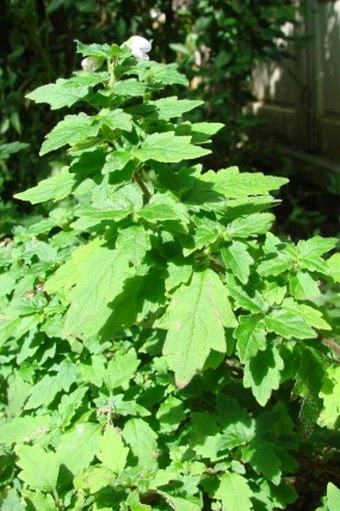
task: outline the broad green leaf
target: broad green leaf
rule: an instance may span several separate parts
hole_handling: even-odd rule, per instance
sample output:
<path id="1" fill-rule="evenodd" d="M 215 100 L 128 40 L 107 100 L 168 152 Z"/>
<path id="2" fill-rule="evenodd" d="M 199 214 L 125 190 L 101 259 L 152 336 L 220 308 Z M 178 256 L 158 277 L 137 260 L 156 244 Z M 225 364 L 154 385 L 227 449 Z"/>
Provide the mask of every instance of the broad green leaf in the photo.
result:
<path id="1" fill-rule="evenodd" d="M 286 310 L 274 310 L 266 316 L 264 320 L 266 328 L 269 332 L 273 332 L 287 339 L 303 339 L 314 338 L 317 336 L 313 329 L 307 324 L 303 317 L 297 316 L 296 313 L 289 312 Z"/>
<path id="2" fill-rule="evenodd" d="M 239 324 L 234 332 L 234 336 L 237 340 L 237 352 L 241 362 L 243 363 L 247 362 L 259 352 L 265 350 L 267 346 L 266 334 L 263 322 L 259 321 L 254 314 L 245 316 L 244 315 L 239 318 Z"/>
<path id="3" fill-rule="evenodd" d="M 171 221 L 178 221 L 185 227 L 189 224 L 190 218 L 186 207 L 182 204 L 174 199 L 170 193 L 155 193 L 146 205 L 136 213 L 136 218 L 142 218 L 152 223 Z"/>
<path id="4" fill-rule="evenodd" d="M 168 330 L 163 352 L 167 359 L 169 366 L 175 373 L 176 385 L 181 388 L 188 384 L 198 370 L 202 370 L 209 353 L 213 350 L 224 353 L 226 349 L 224 327 L 232 328 L 237 324 L 236 319 L 230 305 L 226 288 L 214 271 L 208 269 L 202 272 L 194 273 L 191 281 L 187 286 L 183 285 L 176 290 L 165 314 L 160 320 L 158 326 Z"/>
<path id="5" fill-rule="evenodd" d="M 32 488 L 35 489 L 49 492 L 53 492 L 56 488 L 59 469 L 59 463 L 56 453 L 50 452 L 46 452 L 40 445 L 36 444 L 32 446 L 28 445 L 23 445 L 16 447 L 15 452 L 18 457 L 17 464 L 21 469 L 19 477 Z"/>
<path id="6" fill-rule="evenodd" d="M 219 394 L 217 398 L 217 418 L 219 422 L 223 427 L 222 434 L 217 443 L 217 448 L 219 452 L 225 449 L 229 450 L 242 445 L 248 444 L 255 434 L 255 426 L 254 421 L 246 410 L 240 406 L 237 400 L 223 394 Z"/>
<path id="7" fill-rule="evenodd" d="M 269 213 L 255 213 L 247 216 L 241 217 L 229 223 L 227 227 L 227 231 L 228 235 L 232 238 L 247 238 L 256 234 L 263 234 L 267 232 L 271 226 L 274 220 L 274 216 Z"/>
<path id="8" fill-rule="evenodd" d="M 175 63 L 171 64 L 165 64 L 152 61 L 151 62 L 139 61 L 136 67 L 135 71 L 138 75 L 140 80 L 153 85 L 157 85 L 161 86 L 168 85 L 188 85 L 188 81 L 186 77 L 178 71 L 178 64 Z"/>
<path id="9" fill-rule="evenodd" d="M 340 489 L 330 482 L 327 486 L 327 496 L 326 498 L 328 507 L 328 511 L 338 511 L 340 508 Z"/>
<path id="10" fill-rule="evenodd" d="M 36 102 L 37 103 L 48 103 L 51 107 L 52 110 L 58 109 L 64 107 L 69 107 L 88 95 L 90 88 L 102 82 L 106 77 L 106 73 L 88 73 L 84 72 L 69 79 L 59 79 L 54 83 L 49 84 L 39 87 L 27 95 L 27 98 Z"/>
<path id="11" fill-rule="evenodd" d="M 40 181 L 38 185 L 23 192 L 16 194 L 14 197 L 18 199 L 28 201 L 34 204 L 45 202 L 49 200 L 58 201 L 68 196 L 76 185 L 78 179 L 77 175 L 69 173 L 66 169 L 60 173 L 47 179 Z"/>
<path id="12" fill-rule="evenodd" d="M 204 174 L 204 180 L 214 183 L 214 189 L 218 191 L 228 198 L 234 198 L 238 199 L 242 197 L 261 195 L 266 194 L 270 191 L 278 189 L 289 181 L 286 178 L 276 177 L 259 173 L 254 173 L 240 172 L 237 167 L 229 167 L 231 168 L 220 169 L 217 173 L 210 171 Z"/>
<path id="13" fill-rule="evenodd" d="M 323 319 L 321 311 L 308 305 L 301 303 L 296 302 L 293 298 L 286 298 L 282 303 L 282 309 L 286 310 L 294 314 L 303 318 L 309 326 L 319 329 L 326 330 L 331 330 L 331 326 Z"/>
<path id="14" fill-rule="evenodd" d="M 96 57 L 104 59 L 111 57 L 111 46 L 108 44 L 96 44 L 98 43 L 86 44 L 82 43 L 76 39 L 77 49 L 77 53 L 81 53 L 85 57 Z"/>
<path id="15" fill-rule="evenodd" d="M 100 449 L 96 457 L 107 467 L 112 470 L 115 474 L 119 475 L 123 471 L 125 467 L 129 450 L 128 448 L 124 446 L 124 443 L 122 439 L 122 435 L 119 433 L 111 426 L 105 430 L 104 434 L 99 440 L 99 445 Z"/>
<path id="16" fill-rule="evenodd" d="M 127 259 L 136 267 L 140 266 L 144 257 L 146 252 L 151 249 L 150 235 L 150 231 L 145 230 L 143 226 L 137 225 L 133 225 L 121 231 L 116 241 L 116 248 L 120 251 L 125 251 Z"/>
<path id="17" fill-rule="evenodd" d="M 204 246 L 212 244 L 218 240 L 221 236 L 221 230 L 217 224 L 213 221 L 206 218 L 199 218 L 193 218 L 196 225 L 195 230 L 190 232 L 190 237 L 184 243 L 183 255 L 186 257 L 192 253 L 203 248 Z"/>
<path id="18" fill-rule="evenodd" d="M 338 240 L 335 238 L 325 238 L 318 236 L 316 236 L 308 240 L 300 240 L 297 245 L 297 259 L 300 267 L 305 268 L 310 271 L 318 272 L 327 275 L 329 274 L 329 267 L 326 261 L 320 256 L 336 247 Z"/>
<path id="19" fill-rule="evenodd" d="M 131 256 L 129 252 L 130 246 L 126 247 L 122 237 L 117 240 L 117 250 L 102 246 L 92 246 L 87 258 L 79 260 L 78 267 L 79 279 L 71 293 L 71 306 L 66 314 L 64 336 L 72 335 L 88 337 L 99 333 L 112 313 L 109 305 L 122 291 L 126 279 L 134 274 L 135 270 L 130 265 Z M 140 252 L 144 248 L 145 254 L 146 242 L 142 247 L 142 239 L 139 244 L 133 248 L 132 253 L 139 248 Z M 139 226 L 130 228 L 142 234 L 146 238 L 145 231 Z M 129 234 L 122 232 L 123 236 Z"/>
<path id="20" fill-rule="evenodd" d="M 167 269 L 167 277 L 165 281 L 165 287 L 167 292 L 171 291 L 175 288 L 182 284 L 187 284 L 192 274 L 192 266 L 183 259 L 174 259 L 169 262 Z"/>
<path id="21" fill-rule="evenodd" d="M 157 435 L 153 429 L 148 424 L 148 423 L 141 419 L 133 418 L 126 423 L 123 430 L 123 437 L 125 442 L 129 444 L 132 452 L 138 461 L 138 465 L 144 468 L 157 468 L 157 462 L 158 451 L 157 440 Z"/>
<path id="22" fill-rule="evenodd" d="M 148 105 L 150 105 L 156 109 L 156 114 L 159 119 L 167 120 L 167 121 L 175 117 L 179 117 L 186 113 L 205 103 L 199 100 L 178 99 L 175 95 L 170 97 L 163 98 L 153 101 L 149 101 Z"/>
<path id="23" fill-rule="evenodd" d="M 330 276 L 333 278 L 334 282 L 340 283 L 340 253 L 335 253 L 337 254 L 333 254 L 327 261 L 327 264 L 330 272 Z"/>
<path id="24" fill-rule="evenodd" d="M 313 258 L 311 257 L 322 255 L 327 252 L 335 248 L 338 242 L 337 238 L 324 238 L 320 236 L 315 236 L 307 240 L 300 240 L 297 245 L 298 251 L 299 249 L 299 254 L 300 258 Z"/>
<path id="25" fill-rule="evenodd" d="M 251 388 L 253 395 L 261 406 L 265 406 L 271 395 L 273 390 L 277 390 L 279 388 L 280 380 L 280 373 L 284 367 L 284 363 L 276 347 L 269 345 L 265 351 L 259 351 L 250 361 L 245 364 L 243 382 L 245 388 Z"/>
<path id="26" fill-rule="evenodd" d="M 0 443 L 9 446 L 12 444 L 18 444 L 35 439 L 49 431 L 50 416 L 39 416 L 27 416 L 15 418 L 9 422 L 4 423 L 0 425 Z"/>
<path id="27" fill-rule="evenodd" d="M 218 489 L 215 493 L 214 497 L 222 501 L 223 509 L 225 511 L 250 511 L 253 506 L 251 500 L 250 500 L 253 495 L 246 478 L 236 473 L 229 472 L 222 475 Z"/>
<path id="28" fill-rule="evenodd" d="M 147 136 L 140 148 L 133 149 L 133 155 L 142 162 L 149 160 L 153 160 L 161 162 L 174 163 L 184 160 L 199 158 L 208 154 L 212 151 L 191 144 L 191 136 L 177 137 L 174 132 L 170 131 L 171 132 L 160 133 L 156 133 Z"/>
<path id="29" fill-rule="evenodd" d="M 257 267 L 257 271 L 261 276 L 265 277 L 272 276 L 276 276 L 281 274 L 288 270 L 293 266 L 294 262 L 286 253 L 276 252 L 267 259 L 263 260 Z"/>
<path id="30" fill-rule="evenodd" d="M 250 267 L 254 262 L 248 251 L 247 245 L 241 242 L 237 241 L 233 241 L 231 245 L 226 248 L 222 248 L 221 252 L 224 263 L 226 267 L 231 269 L 235 276 L 244 284 L 246 284 L 249 278 L 250 272 Z"/>
<path id="31" fill-rule="evenodd" d="M 304 271 L 299 271 L 295 274 L 290 276 L 289 281 L 290 287 L 290 291 L 293 297 L 298 300 L 308 300 L 313 301 L 320 296 L 320 291 L 317 282 L 312 278 L 310 274 Z"/>
<path id="32" fill-rule="evenodd" d="M 130 132 L 133 128 L 132 120 L 132 116 L 121 109 L 117 109 L 115 110 L 103 110 L 99 113 L 98 118 L 102 124 L 107 126 L 112 130 L 118 129 Z"/>
<path id="33" fill-rule="evenodd" d="M 325 426 L 331 429 L 336 429 L 338 424 L 340 421 L 340 402 L 339 398 L 340 394 L 340 366 L 326 368 L 326 373 L 323 378 L 323 382 L 319 396 L 323 401 L 323 408 L 321 411 L 318 422 L 321 426 Z"/>
<path id="34" fill-rule="evenodd" d="M 197 144 L 202 144 L 210 141 L 212 136 L 224 127 L 224 124 L 220 123 L 208 122 L 201 122 L 197 123 L 183 123 L 179 124 L 176 128 L 176 135 L 192 135 L 192 143 Z"/>
<path id="35" fill-rule="evenodd" d="M 137 357 L 136 353 L 134 349 L 130 349 L 128 352 L 124 353 L 119 352 L 115 354 L 114 358 L 109 362 L 106 370 L 105 379 L 105 383 L 107 388 L 111 391 L 116 388 L 126 384 L 133 376 L 140 363 Z"/>
<path id="36" fill-rule="evenodd" d="M 239 285 L 231 274 L 227 274 L 227 287 L 230 294 L 235 301 L 236 305 L 235 304 L 236 309 L 241 308 L 245 309 L 255 314 L 267 311 L 267 306 L 264 301 L 262 295 L 256 290 L 249 290 L 249 292 L 246 291 L 243 286 Z"/>
<path id="37" fill-rule="evenodd" d="M 276 452 L 275 445 L 268 441 L 261 439 L 255 437 L 246 448 L 244 451 L 244 461 L 250 463 L 257 473 L 262 475 L 277 486 L 280 483 L 282 474 L 281 471 L 281 462 Z"/>
<path id="38" fill-rule="evenodd" d="M 91 462 L 98 451 L 99 444 L 99 440 L 101 436 L 99 424 L 87 423 L 80 423 L 75 426 L 75 428 L 63 434 L 61 439 L 61 443 L 57 446 L 56 455 L 60 465 L 65 465 L 68 470 L 74 475 L 81 473 Z"/>
<path id="39" fill-rule="evenodd" d="M 185 419 L 186 415 L 184 412 L 184 409 L 182 401 L 173 396 L 169 396 L 161 403 L 156 415 L 157 419 L 159 420 L 162 427 L 162 431 L 165 433 L 168 433 L 177 429 L 182 421 Z"/>
<path id="40" fill-rule="evenodd" d="M 70 424 L 71 420 L 81 406 L 83 401 L 83 399 L 88 390 L 88 387 L 79 387 L 73 392 L 68 394 L 64 394 L 61 399 L 57 412 L 54 414 L 54 418 L 56 418 L 57 422 L 60 427 L 66 427 Z M 89 380 L 87 383 L 91 383 Z"/>
<path id="41" fill-rule="evenodd" d="M 43 144 L 39 154 L 42 156 L 50 152 L 60 148 L 66 145 L 72 145 L 83 141 L 90 137 L 94 137 L 99 133 L 100 124 L 95 122 L 93 118 L 83 113 L 76 115 L 66 115 L 64 120 L 60 121 L 47 136 L 47 140 Z"/>
<path id="42" fill-rule="evenodd" d="M 93 204 L 88 205 L 83 204 L 77 207 L 75 211 L 75 216 L 100 219 L 108 219 L 118 221 L 124 218 L 133 212 L 139 209 L 143 206 L 143 197 L 140 188 L 134 183 L 130 183 L 119 188 L 106 186 L 103 190 L 98 190 L 94 191 L 92 196 Z"/>
<path id="43" fill-rule="evenodd" d="M 33 387 L 30 397 L 25 406 L 25 410 L 37 409 L 43 405 L 48 406 L 53 400 L 58 392 L 62 391 L 62 386 L 57 376 L 50 376 L 49 374 L 45 374 L 41 380 Z"/>
<path id="44" fill-rule="evenodd" d="M 59 381 L 62 388 L 65 392 L 69 392 L 71 385 L 76 381 L 77 377 L 77 365 L 69 360 L 65 359 L 58 365 L 53 368 L 57 371 L 57 380 Z"/>
<path id="45" fill-rule="evenodd" d="M 142 96 L 146 93 L 146 88 L 145 84 L 136 80 L 137 79 L 131 79 L 116 81 L 113 87 L 113 92 L 118 95 L 132 97 Z"/>
<path id="46" fill-rule="evenodd" d="M 23 379 L 19 372 L 15 372 L 8 380 L 7 393 L 7 404 L 6 415 L 9 417 L 13 417 L 20 414 L 21 411 L 26 400 L 31 393 L 32 389 L 30 384 Z"/>
<path id="47" fill-rule="evenodd" d="M 88 490 L 92 495 L 100 491 L 100 490 L 113 482 L 115 477 L 114 473 L 109 469 L 102 465 L 91 466 L 90 464 L 81 474 L 74 476 L 73 483 L 74 487 L 77 491 Z M 108 509 L 105 507 L 106 511 Z"/>

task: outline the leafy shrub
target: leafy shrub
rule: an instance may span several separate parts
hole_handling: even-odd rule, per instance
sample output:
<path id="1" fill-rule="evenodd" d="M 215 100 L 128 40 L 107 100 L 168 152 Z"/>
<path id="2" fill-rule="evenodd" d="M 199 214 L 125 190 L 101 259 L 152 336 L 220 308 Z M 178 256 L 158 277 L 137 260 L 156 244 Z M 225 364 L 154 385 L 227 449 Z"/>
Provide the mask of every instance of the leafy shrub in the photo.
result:
<path id="1" fill-rule="evenodd" d="M 71 78 L 40 87 L 28 96 L 32 101 L 49 103 L 52 108 L 75 107 L 49 134 L 41 147 L 41 156 L 68 145 L 69 164 L 59 173 L 16 197 L 37 204 L 46 201 L 62 201 L 47 217 L 16 228 L 13 239 L 3 240 L 0 249 L 2 408 L 0 430 L 3 470 L 2 483 L 3 509 L 64 510 L 167 510 L 192 511 L 206 509 L 237 511 L 283 509 L 297 498 L 292 483 L 300 462 L 324 450 L 322 431 L 326 431 L 328 446 L 335 442 L 329 432 L 338 422 L 339 367 L 336 363 L 337 343 L 328 338 L 335 312 L 327 306 L 322 281 L 339 281 L 339 255 L 324 256 L 335 248 L 336 239 L 317 237 L 296 243 L 283 242 L 269 231 L 275 217 L 268 210 L 279 201 L 270 194 L 286 183 L 286 179 L 227 168 L 215 173 L 194 162 L 209 153 L 210 137 L 223 127 L 220 123 L 186 122 L 184 116 L 202 102 L 158 94 L 169 86 L 188 84 L 176 65 L 133 59 L 129 46 L 77 44 L 80 54 L 103 64 L 97 72 L 77 71 Z M 329 499 L 337 495 L 337 486 L 329 485 Z M 305 437 L 315 430 L 319 443 Z"/>
<path id="2" fill-rule="evenodd" d="M 223 162 L 249 162 L 254 154 L 256 145 L 251 133 L 260 123 L 255 117 L 242 114 L 242 109 L 250 100 L 251 76 L 255 61 L 276 61 L 289 57 L 286 41 L 292 41 L 281 28 L 287 22 L 296 23 L 297 13 L 302 7 L 291 1 L 275 0 L 238 2 L 234 0 L 159 0 L 151 4 L 137 0 L 110 0 L 103 2 L 92 0 L 56 0 L 48 2 L 39 2 L 35 0 L 14 0 L 5 3 L 0 22 L 2 42 L 0 53 L 0 143 L 17 141 L 18 137 L 31 145 L 30 159 L 25 151 L 13 157 L 9 170 L 3 176 L 6 182 L 3 196 L 7 200 L 18 190 L 36 184 L 39 179 L 50 174 L 57 165 L 55 161 L 37 158 L 39 144 L 45 132 L 57 122 L 56 112 L 33 108 L 24 98 L 25 94 L 42 83 L 50 82 L 61 76 L 70 76 L 76 62 L 73 39 L 78 38 L 86 42 L 124 41 L 132 33 L 143 33 L 154 39 L 153 54 L 159 62 L 170 62 L 176 56 L 181 68 L 189 77 L 191 84 L 191 98 L 204 100 L 204 106 L 195 112 L 196 120 L 223 120 L 225 126 L 215 142 L 214 165 L 217 158 Z"/>

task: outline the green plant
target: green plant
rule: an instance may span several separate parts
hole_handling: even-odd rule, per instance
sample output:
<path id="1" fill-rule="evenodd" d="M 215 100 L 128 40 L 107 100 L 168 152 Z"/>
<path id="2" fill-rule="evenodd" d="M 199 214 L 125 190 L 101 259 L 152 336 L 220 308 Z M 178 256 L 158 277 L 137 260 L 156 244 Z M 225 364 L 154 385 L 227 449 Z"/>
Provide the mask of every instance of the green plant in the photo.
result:
<path id="1" fill-rule="evenodd" d="M 156 99 L 167 86 L 188 84 L 175 65 L 132 59 L 130 46 L 77 44 L 79 53 L 103 66 L 94 72 L 78 71 L 69 79 L 42 86 L 28 96 L 31 100 L 50 103 L 51 108 L 78 107 L 51 131 L 41 147 L 41 156 L 68 145 L 69 164 L 60 173 L 16 196 L 34 203 L 68 200 L 44 218 L 16 228 L 13 239 L 4 239 L 0 251 L 2 397 L 1 437 L 3 470 L 2 482 L 3 508 L 45 510 L 176 510 L 180 511 L 285 509 L 297 496 L 291 483 L 300 461 L 323 451 L 337 442 L 331 431 L 338 420 L 336 394 L 339 384 L 338 345 L 328 336 L 333 320 L 317 279 L 339 281 L 339 254 L 322 257 L 335 248 L 336 239 L 317 237 L 296 243 L 283 242 L 268 231 L 275 217 L 267 210 L 279 201 L 269 194 L 284 185 L 287 179 L 239 171 L 236 167 L 206 172 L 194 160 L 209 154 L 210 137 L 222 127 L 220 123 L 186 122 L 184 116 L 202 102 L 169 96 Z"/>

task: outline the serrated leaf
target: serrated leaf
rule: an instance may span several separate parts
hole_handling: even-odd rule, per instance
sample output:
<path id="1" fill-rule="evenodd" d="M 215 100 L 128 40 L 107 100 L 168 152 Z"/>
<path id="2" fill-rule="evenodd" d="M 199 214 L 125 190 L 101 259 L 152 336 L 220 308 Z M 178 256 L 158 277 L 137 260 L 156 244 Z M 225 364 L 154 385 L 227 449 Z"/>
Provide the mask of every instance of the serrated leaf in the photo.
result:
<path id="1" fill-rule="evenodd" d="M 245 409 L 241 407 L 237 400 L 223 394 L 219 394 L 217 398 L 217 418 L 219 422 L 223 427 L 222 434 L 217 443 L 217 450 L 220 451 L 226 449 L 230 450 L 241 445 L 248 444 L 254 435 L 255 433 L 254 421 Z"/>
<path id="2" fill-rule="evenodd" d="M 245 364 L 243 382 L 245 388 L 251 388 L 253 395 L 261 406 L 265 406 L 269 399 L 273 390 L 279 389 L 280 379 L 280 373 L 284 367 L 284 363 L 276 347 L 269 345 L 264 352 L 260 351 L 250 361 Z"/>
<path id="3" fill-rule="evenodd" d="M 241 242 L 237 241 L 233 241 L 229 247 L 221 249 L 221 254 L 226 267 L 231 269 L 235 276 L 244 284 L 246 284 L 249 278 L 250 272 L 250 267 L 254 262 L 248 251 L 247 245 Z"/>
<path id="4" fill-rule="evenodd" d="M 250 511 L 253 507 L 250 499 L 253 495 L 246 478 L 236 473 L 229 472 L 223 475 L 220 479 L 220 483 L 214 497 L 222 501 L 223 509 L 225 511 Z"/>
<path id="5" fill-rule="evenodd" d="M 75 426 L 75 428 L 63 434 L 61 442 L 57 447 L 56 455 L 59 463 L 67 468 L 74 475 L 81 473 L 91 462 L 98 451 L 100 435 L 100 425 L 91 423 L 80 423 Z"/>
<path id="6" fill-rule="evenodd" d="M 289 181 L 285 178 L 277 177 L 258 173 L 240 172 L 237 167 L 228 167 L 230 168 L 220 169 L 217 173 L 210 171 L 204 174 L 204 180 L 214 183 L 214 189 L 220 192 L 227 198 L 234 198 L 238 199 L 242 197 L 253 196 L 268 194 L 269 191 L 278 189 Z"/>
<path id="7" fill-rule="evenodd" d="M 48 103 L 51 107 L 52 111 L 64 107 L 69 107 L 87 96 L 90 88 L 102 82 L 106 77 L 106 73 L 86 73 L 84 72 L 69 79 L 59 79 L 54 83 L 49 84 L 39 87 L 27 95 L 26 96 L 27 98 L 36 102 L 37 103 Z"/>
<path id="8" fill-rule="evenodd" d="M 336 247 L 338 241 L 337 238 L 326 238 L 319 236 L 315 236 L 307 240 L 300 240 L 297 245 L 299 252 L 299 256 L 302 258 L 313 258 L 311 257 L 322 255 Z"/>
<path id="9" fill-rule="evenodd" d="M 136 67 L 135 72 L 139 75 L 139 79 L 148 83 L 155 85 L 188 85 L 188 80 L 182 73 L 178 72 L 178 64 L 175 63 L 171 64 L 164 64 L 152 61 L 151 62 L 139 61 Z"/>
<path id="10" fill-rule="evenodd" d="M 330 273 L 330 275 L 334 281 L 335 282 L 339 283 L 340 281 L 340 253 L 335 253 L 337 254 L 333 254 L 327 261 L 327 263 Z"/>
<path id="11" fill-rule="evenodd" d="M 44 180 L 40 181 L 38 185 L 23 192 L 19 193 L 14 196 L 17 199 L 28 201 L 34 204 L 36 204 L 50 200 L 57 201 L 63 199 L 69 195 L 76 184 L 78 178 L 75 174 L 71 174 L 66 170 L 57 175 Z"/>
<path id="12" fill-rule="evenodd" d="M 269 332 L 273 332 L 287 339 L 308 339 L 318 337 L 314 331 L 306 322 L 303 318 L 285 310 L 274 310 L 266 316 L 264 320 L 266 328 Z"/>
<path id="13" fill-rule="evenodd" d="M 246 291 L 243 286 L 239 285 L 231 274 L 227 274 L 227 287 L 230 294 L 236 302 L 235 308 L 243 308 L 255 314 L 265 312 L 267 308 L 262 296 L 257 290 L 249 290 L 249 292 Z"/>
<path id="14" fill-rule="evenodd" d="M 282 308 L 298 316 L 302 316 L 308 325 L 315 328 L 325 330 L 331 330 L 331 326 L 325 321 L 320 310 L 316 309 L 311 306 L 304 304 L 295 302 L 293 298 L 286 298 L 282 303 Z"/>
<path id="15" fill-rule="evenodd" d="M 132 79 L 121 80 L 116 82 L 113 87 L 113 92 L 118 95 L 132 97 L 136 97 L 145 95 L 146 89 L 144 83 L 138 81 L 132 78 Z"/>
<path id="16" fill-rule="evenodd" d="M 111 57 L 111 46 L 105 43 L 106 44 L 99 44 L 95 43 L 89 44 L 84 44 L 77 40 L 76 39 L 77 47 L 77 53 L 81 53 L 83 56 L 88 57 L 96 57 L 104 59 Z"/>
<path id="17" fill-rule="evenodd" d="M 122 439 L 122 435 L 119 433 L 111 426 L 105 430 L 104 434 L 99 440 L 99 446 L 100 450 L 97 454 L 97 458 L 107 467 L 112 470 L 115 474 L 119 475 L 123 471 L 125 467 L 129 450 L 124 444 Z"/>
<path id="18" fill-rule="evenodd" d="M 272 276 L 276 276 L 281 274 L 288 270 L 292 267 L 294 263 L 288 255 L 284 253 L 277 252 L 271 256 L 267 259 L 263 260 L 257 267 L 257 271 L 261 276 L 265 277 Z"/>
<path id="19" fill-rule="evenodd" d="M 146 205 L 136 213 L 136 218 L 142 218 L 152 223 L 171 221 L 178 221 L 185 227 L 189 224 L 190 218 L 186 207 L 172 197 L 170 193 L 155 193 Z"/>
<path id="20" fill-rule="evenodd" d="M 137 357 L 136 353 L 134 349 L 130 349 L 128 352 L 124 353 L 118 352 L 114 357 L 108 364 L 105 376 L 105 384 L 109 391 L 128 383 L 133 376 L 136 370 L 140 363 Z"/>
<path id="21" fill-rule="evenodd" d="M 99 113 L 98 118 L 102 124 L 107 126 L 112 130 L 120 129 L 121 130 L 130 132 L 133 128 L 132 120 L 132 116 L 121 109 L 114 110 L 103 110 Z"/>
<path id="22" fill-rule="evenodd" d="M 94 137 L 99 133 L 100 123 L 95 123 L 93 118 L 83 113 L 76 115 L 66 115 L 64 120 L 60 121 L 47 136 L 47 140 L 43 143 L 39 154 L 42 156 L 50 152 L 60 148 L 66 145 L 72 145 L 83 141 L 90 137 Z"/>
<path id="23" fill-rule="evenodd" d="M 174 163 L 179 162 L 183 160 L 196 159 L 211 153 L 211 151 L 191 144 L 191 136 L 177 137 L 174 132 L 170 131 L 171 132 L 160 133 L 156 133 L 147 136 L 140 147 L 133 150 L 133 155 L 142 162 L 149 160 L 154 160 L 159 162 Z"/>
<path id="24" fill-rule="evenodd" d="M 256 234 L 263 234 L 267 232 L 271 226 L 274 220 L 274 216 L 269 213 L 255 213 L 247 216 L 241 217 L 229 223 L 227 227 L 227 231 L 228 235 L 232 238 L 247 238 Z"/>
<path id="25" fill-rule="evenodd" d="M 244 461 L 249 462 L 258 474 L 261 474 L 270 481 L 277 485 L 280 483 L 282 474 L 281 471 L 281 462 L 276 453 L 275 445 L 268 441 L 262 439 L 254 438 L 247 447 L 244 452 L 245 457 Z"/>
<path id="26" fill-rule="evenodd" d="M 9 447 L 12 444 L 18 444 L 23 443 L 25 439 L 30 441 L 34 438 L 49 431 L 49 422 L 50 418 L 46 416 L 26 416 L 22 417 L 18 417 L 10 421 L 0 425 L 0 443 Z"/>
<path id="27" fill-rule="evenodd" d="M 153 429 L 144 420 L 137 418 L 133 418 L 126 423 L 123 432 L 123 438 L 130 446 L 131 450 L 136 457 L 140 466 L 146 468 L 157 468 L 157 462 L 158 449 L 157 442 L 157 435 Z"/>
<path id="28" fill-rule="evenodd" d="M 174 259 L 169 262 L 167 269 L 167 273 L 168 275 L 165 281 L 165 288 L 167 292 L 168 292 L 179 286 L 181 284 L 187 284 L 192 274 L 192 267 L 190 264 L 186 264 L 185 260 L 178 259 Z"/>
<path id="29" fill-rule="evenodd" d="M 24 445 L 16 447 L 15 451 L 18 458 L 17 464 L 21 469 L 19 476 L 22 480 L 34 489 L 50 492 L 53 492 L 56 488 L 59 469 L 59 464 L 56 454 L 52 452 L 46 452 L 40 445 L 36 444 L 32 446 Z"/>
<path id="30" fill-rule="evenodd" d="M 25 406 L 25 410 L 36 409 L 43 405 L 48 406 L 52 401 L 55 398 L 56 394 L 62 390 L 61 384 L 57 376 L 50 376 L 49 374 L 45 374 L 45 376 L 34 386 L 30 397 Z"/>
<path id="31" fill-rule="evenodd" d="M 214 271 L 208 269 L 202 272 L 194 273 L 191 281 L 187 286 L 183 285 L 176 290 L 165 314 L 160 320 L 158 326 L 168 330 L 163 352 L 167 359 L 169 366 L 175 373 L 176 384 L 181 388 L 188 384 L 197 371 L 201 370 L 211 350 L 226 352 L 226 344 L 224 327 L 234 327 L 237 323 L 229 302 L 226 289 Z"/>
<path id="32" fill-rule="evenodd" d="M 190 111 L 205 103 L 200 100 L 178 99 L 175 95 L 170 97 L 163 98 L 153 101 L 149 101 L 148 105 L 150 105 L 155 108 L 155 113 L 159 119 L 169 120 L 175 117 L 180 117 L 185 113 Z"/>
<path id="33" fill-rule="evenodd" d="M 266 334 L 263 323 L 258 320 L 255 315 L 249 315 L 239 317 L 239 324 L 234 332 L 234 336 L 237 340 L 237 352 L 241 362 L 243 363 L 247 362 L 259 352 L 257 351 L 262 351 L 266 349 L 267 345 Z"/>
<path id="34" fill-rule="evenodd" d="M 74 334 L 78 336 L 88 337 L 99 333 L 110 316 L 112 311 L 109 305 L 122 291 L 126 279 L 135 274 L 135 269 L 130 265 L 130 261 L 138 264 L 148 248 L 150 242 L 146 232 L 141 226 L 132 226 L 121 233 L 117 239 L 115 250 L 102 246 L 93 246 L 87 254 L 87 258 L 78 262 L 78 277 L 77 282 L 71 293 L 71 306 L 66 314 L 64 332 L 66 336 Z"/>
<path id="35" fill-rule="evenodd" d="M 295 275 L 290 275 L 289 279 L 290 291 L 293 297 L 298 300 L 308 300 L 313 301 L 320 296 L 320 291 L 317 282 L 313 279 L 309 273 L 302 271 L 298 271 Z"/>

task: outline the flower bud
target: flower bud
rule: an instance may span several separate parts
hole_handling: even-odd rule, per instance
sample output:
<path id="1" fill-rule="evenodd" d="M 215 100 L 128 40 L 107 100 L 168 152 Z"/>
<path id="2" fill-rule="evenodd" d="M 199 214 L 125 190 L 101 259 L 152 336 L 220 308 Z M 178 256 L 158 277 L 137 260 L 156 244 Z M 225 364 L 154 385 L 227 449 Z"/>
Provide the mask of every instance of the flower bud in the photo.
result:
<path id="1" fill-rule="evenodd" d="M 99 68 L 101 64 L 99 60 L 93 57 L 87 57 L 82 60 L 81 65 L 82 69 L 87 72 L 94 72 Z"/>

